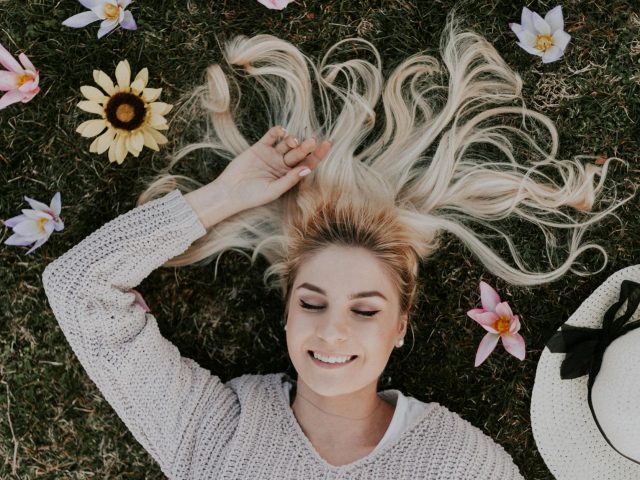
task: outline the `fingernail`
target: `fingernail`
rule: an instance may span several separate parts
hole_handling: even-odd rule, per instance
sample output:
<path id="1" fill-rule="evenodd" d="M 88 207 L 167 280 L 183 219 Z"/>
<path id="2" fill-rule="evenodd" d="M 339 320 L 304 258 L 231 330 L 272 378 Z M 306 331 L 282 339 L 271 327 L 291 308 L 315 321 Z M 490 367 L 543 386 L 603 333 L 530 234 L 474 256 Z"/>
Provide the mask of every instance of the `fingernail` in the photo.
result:
<path id="1" fill-rule="evenodd" d="M 293 141 L 296 146 L 299 145 L 299 142 L 297 138 L 293 138 Z"/>
<path id="2" fill-rule="evenodd" d="M 309 174 L 312 171 L 308 168 L 305 168 L 299 172 L 299 176 L 303 177 Z"/>

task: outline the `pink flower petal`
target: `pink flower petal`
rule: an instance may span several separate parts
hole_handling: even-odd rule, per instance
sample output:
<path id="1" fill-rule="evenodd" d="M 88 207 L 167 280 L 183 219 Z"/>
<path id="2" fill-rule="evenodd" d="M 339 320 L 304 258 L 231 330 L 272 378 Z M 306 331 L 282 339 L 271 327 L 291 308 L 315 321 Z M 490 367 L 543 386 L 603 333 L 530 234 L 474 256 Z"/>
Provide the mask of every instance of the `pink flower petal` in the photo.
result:
<path id="1" fill-rule="evenodd" d="M 496 314 L 501 317 L 506 318 L 512 319 L 513 315 L 513 313 L 510 307 L 506 301 L 498 304 L 495 309 Z"/>
<path id="2" fill-rule="evenodd" d="M 143 308 L 142 309 L 146 312 L 150 312 L 151 310 L 146 303 L 140 292 L 134 289 L 131 289 L 131 292 L 134 293 L 135 299 L 135 303 L 136 303 Z"/>
<path id="3" fill-rule="evenodd" d="M 33 64 L 32 63 L 24 53 L 20 53 L 18 57 L 25 70 L 30 70 L 31 72 L 35 72 L 36 70 Z"/>
<path id="4" fill-rule="evenodd" d="M 7 91 L 17 89 L 17 80 L 18 74 L 8 71 L 0 70 L 0 91 Z"/>
<path id="5" fill-rule="evenodd" d="M 487 333 L 483 338 L 480 343 L 476 354 L 475 361 L 475 367 L 477 367 L 485 361 L 495 348 L 500 338 L 498 334 Z"/>
<path id="6" fill-rule="evenodd" d="M 503 345 L 508 352 L 520 360 L 523 360 L 525 357 L 525 343 L 523 338 L 520 334 L 516 333 L 514 334 L 506 334 L 501 336 Z"/>
<path id="7" fill-rule="evenodd" d="M 476 308 L 468 311 L 467 314 L 469 317 L 475 320 L 476 315 L 481 314 L 487 312 L 482 308 Z"/>
<path id="8" fill-rule="evenodd" d="M 490 285 L 483 281 L 481 281 L 480 284 L 481 296 L 481 300 L 482 306 L 485 310 L 490 311 L 495 311 L 496 305 L 501 301 L 498 294 Z"/>
<path id="9" fill-rule="evenodd" d="M 521 328 L 521 324 L 518 315 L 514 315 L 510 326 L 509 333 L 514 334 L 512 333 L 517 333 L 520 329 Z"/>
<path id="10" fill-rule="evenodd" d="M 15 73 L 23 73 L 24 71 L 23 69 L 14 57 L 4 48 L 2 44 L 0 44 L 0 62 L 6 69 Z"/>
<path id="11" fill-rule="evenodd" d="M 37 88 L 31 91 L 31 92 L 21 94 L 23 95 L 22 102 L 25 103 L 31 100 L 40 90 L 40 89 L 38 86 Z"/>
<path id="12" fill-rule="evenodd" d="M 485 312 L 483 313 L 476 314 L 474 320 L 482 326 L 486 330 L 491 333 L 498 333 L 496 329 L 493 327 L 495 323 L 498 319 L 498 315 L 494 312 Z"/>
<path id="13" fill-rule="evenodd" d="M 15 90 L 10 90 L 0 98 L 0 110 L 14 103 L 20 102 L 22 98 L 22 93 L 17 89 Z"/>
<path id="14" fill-rule="evenodd" d="M 258 0 L 259 2 L 260 3 L 270 9 L 281 10 L 285 8 L 291 1 L 292 0 Z"/>

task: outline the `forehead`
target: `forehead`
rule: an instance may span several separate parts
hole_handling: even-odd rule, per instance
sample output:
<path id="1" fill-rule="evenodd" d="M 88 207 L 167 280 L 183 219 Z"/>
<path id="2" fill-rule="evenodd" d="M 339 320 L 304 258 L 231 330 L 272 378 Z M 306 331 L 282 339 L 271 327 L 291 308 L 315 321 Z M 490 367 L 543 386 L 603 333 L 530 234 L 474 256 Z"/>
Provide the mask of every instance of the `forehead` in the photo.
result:
<path id="1" fill-rule="evenodd" d="M 315 254 L 300 265 L 294 285 L 294 289 L 306 282 L 319 286 L 329 294 L 346 296 L 350 294 L 365 290 L 379 290 L 388 297 L 392 296 L 394 287 L 388 271 L 383 263 L 370 252 L 363 248 L 356 247 L 330 246 Z"/>

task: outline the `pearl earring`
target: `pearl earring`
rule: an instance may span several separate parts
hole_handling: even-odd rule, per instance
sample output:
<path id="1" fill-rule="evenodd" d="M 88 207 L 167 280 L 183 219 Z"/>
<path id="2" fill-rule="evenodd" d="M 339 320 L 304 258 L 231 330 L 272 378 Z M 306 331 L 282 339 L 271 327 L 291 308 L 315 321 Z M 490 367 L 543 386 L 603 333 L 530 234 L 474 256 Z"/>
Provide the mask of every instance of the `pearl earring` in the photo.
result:
<path id="1" fill-rule="evenodd" d="M 287 330 L 287 326 L 285 323 L 284 330 L 286 331 Z"/>
<path id="2" fill-rule="evenodd" d="M 397 343 L 396 345 L 398 348 L 403 346 L 404 342 L 404 339 L 400 339 Z"/>

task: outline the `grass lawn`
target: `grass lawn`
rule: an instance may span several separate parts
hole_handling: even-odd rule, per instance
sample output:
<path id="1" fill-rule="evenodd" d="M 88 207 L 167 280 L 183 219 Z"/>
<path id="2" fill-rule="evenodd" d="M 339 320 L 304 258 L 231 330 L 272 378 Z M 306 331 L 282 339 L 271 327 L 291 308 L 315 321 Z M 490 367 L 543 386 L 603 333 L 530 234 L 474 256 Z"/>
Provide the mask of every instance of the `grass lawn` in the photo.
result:
<path id="1" fill-rule="evenodd" d="M 176 104 L 182 93 L 203 81 L 206 66 L 221 61 L 221 43 L 236 34 L 269 33 L 290 40 L 310 56 L 318 56 L 337 40 L 360 35 L 379 47 L 386 68 L 394 67 L 400 59 L 425 48 L 436 54 L 440 33 L 453 1 L 382 0 L 298 1 L 282 11 L 270 11 L 253 0 L 221 1 L 135 1 L 129 8 L 138 23 L 138 31 L 118 29 L 98 41 L 98 22 L 79 30 L 62 26 L 60 22 L 84 9 L 78 2 L 0 0 L 0 42 L 15 56 L 24 51 L 40 71 L 41 92 L 27 104 L 18 103 L 0 111 L 0 218 L 8 219 L 27 207 L 23 195 L 48 203 L 56 191 L 61 191 L 64 231 L 54 232 L 46 244 L 27 257 L 27 248 L 3 245 L 0 249 L 0 291 L 2 295 L 0 337 L 0 478 L 161 479 L 161 471 L 125 427 L 84 371 L 61 332 L 44 295 L 40 276 L 45 266 L 109 220 L 133 208 L 144 183 L 163 165 L 180 132 L 179 126 L 168 130 L 169 143 L 157 153 L 145 148 L 137 159 L 129 155 L 121 166 L 108 161 L 107 156 L 89 153 L 90 141 L 74 131 L 81 122 L 96 116 L 77 109 L 81 85 L 93 85 L 92 69 L 101 69 L 113 78 L 117 61 L 128 59 L 134 74 L 144 67 L 149 69 L 149 86 L 163 89 L 160 101 Z M 528 288 L 511 286 L 490 274 L 453 236 L 445 236 L 442 250 L 421 266 L 422 291 L 414 316 L 416 331 L 392 357 L 383 376 L 385 388 L 397 388 L 423 401 L 438 401 L 480 428 L 506 448 L 527 480 L 552 478 L 536 448 L 528 416 L 536 364 L 547 338 L 608 275 L 638 261 L 640 232 L 637 197 L 617 211 L 622 222 L 612 219 L 594 228 L 586 240 L 603 244 L 609 255 L 609 265 L 597 275 L 582 277 L 571 274 L 552 284 Z M 519 22 L 523 5 L 544 15 L 556 2 L 519 3 L 478 0 L 469 3 L 465 24 L 487 38 L 524 81 L 524 100 L 558 124 L 561 159 L 581 155 L 617 156 L 629 162 L 629 169 L 615 162 L 609 181 L 624 199 L 638 182 L 640 53 L 640 10 L 636 1 L 575 0 L 562 3 L 566 30 L 572 37 L 564 57 L 549 65 L 519 48 L 507 22 Z M 230 251 L 220 260 L 218 280 L 213 281 L 213 267 L 156 270 L 138 287 L 155 314 L 162 331 L 182 352 L 225 380 L 247 373 L 295 372 L 289 362 L 282 325 L 283 305 L 277 295 L 264 289 L 261 279 L 267 264 L 263 258 L 253 269 L 245 256 Z M 521 363 L 499 347 L 479 369 L 473 366 L 474 355 L 484 332 L 465 312 L 479 305 L 479 280 L 490 282 L 521 318 L 528 356 Z M 513 240 L 525 248 L 525 260 L 542 271 L 550 268 L 542 260 L 545 240 L 539 230 L 511 221 Z M 225 163 L 217 158 L 184 160 L 179 170 L 207 182 L 223 170 Z M 602 258 L 588 253 L 579 258 L 590 271 L 598 270 Z M 257 123 L 245 125 L 245 132 L 256 140 L 268 126 Z M 262 119 L 257 101 L 248 110 Z M 507 244 L 494 244 L 509 259 Z M 2 242 L 12 234 L 9 228 L 2 228 Z"/>

